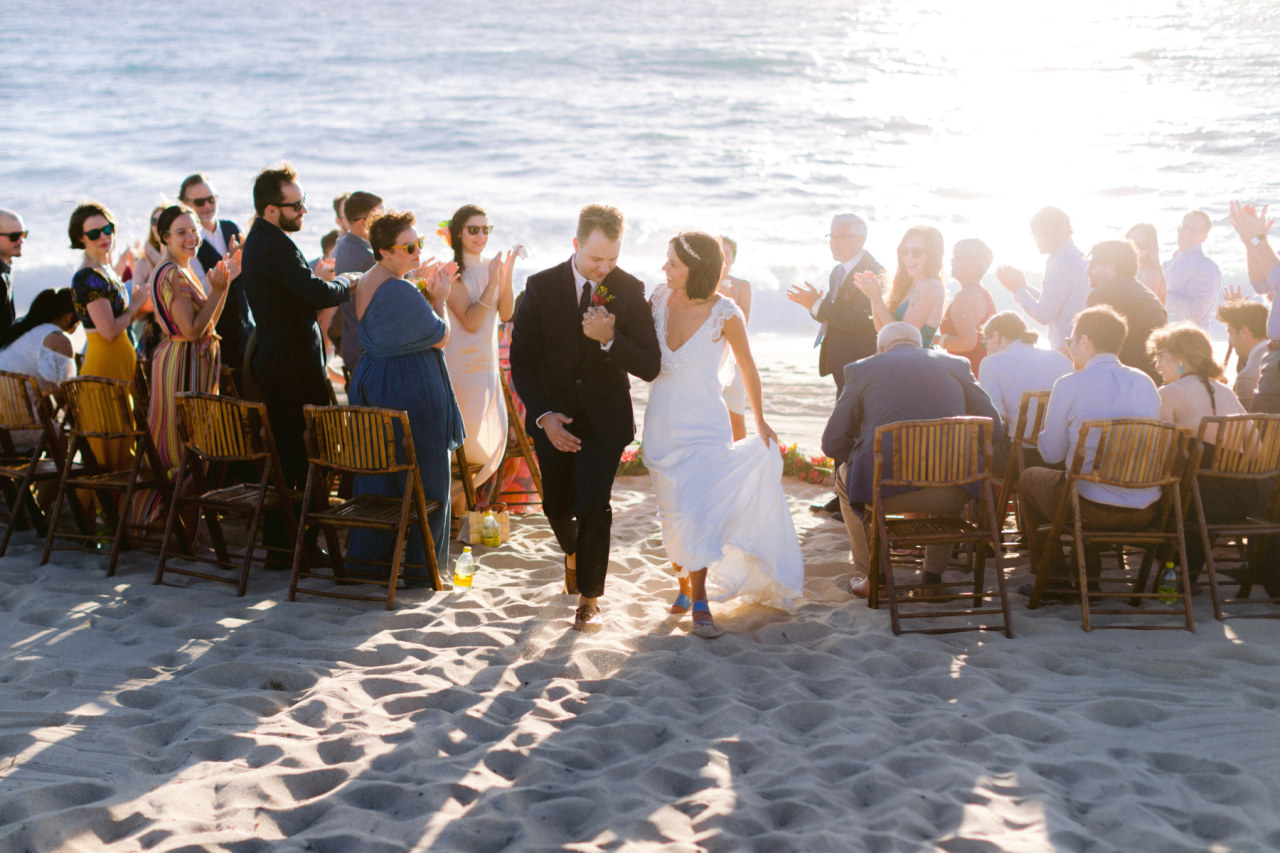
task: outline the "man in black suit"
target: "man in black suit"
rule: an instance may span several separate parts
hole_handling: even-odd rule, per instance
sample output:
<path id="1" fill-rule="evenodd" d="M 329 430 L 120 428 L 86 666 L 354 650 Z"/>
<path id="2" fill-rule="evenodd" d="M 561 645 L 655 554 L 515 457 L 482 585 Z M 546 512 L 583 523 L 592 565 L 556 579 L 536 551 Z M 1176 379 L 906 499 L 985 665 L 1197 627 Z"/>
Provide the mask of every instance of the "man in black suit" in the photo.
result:
<path id="1" fill-rule="evenodd" d="M 1121 363 L 1145 372 L 1159 387 L 1163 380 L 1147 350 L 1147 342 L 1153 330 L 1166 324 L 1168 313 L 1155 294 L 1137 280 L 1138 260 L 1136 249 L 1129 241 L 1112 240 L 1096 244 L 1090 252 L 1087 272 L 1091 289 L 1087 301 L 1088 308 L 1102 305 L 1111 306 L 1126 322 L 1127 332 L 1118 356 Z"/>
<path id="2" fill-rule="evenodd" d="M 202 241 L 197 251 L 195 270 L 203 282 L 208 271 L 214 268 L 227 254 L 236 250 L 240 239 L 240 229 L 233 220 L 218 219 L 218 195 L 209 177 L 203 173 L 194 173 L 183 180 L 178 193 L 179 200 L 191 207 L 200 221 Z M 254 320 L 241 280 L 237 278 L 231 282 L 224 308 L 216 325 L 216 331 L 221 338 L 221 360 L 239 384 L 245 348 L 254 327 Z"/>
<path id="3" fill-rule="evenodd" d="M 307 208 L 292 165 L 286 162 L 278 168 L 264 170 L 256 177 L 253 193 L 257 217 L 244 243 L 240 281 L 258 325 L 255 347 L 249 368 L 263 393 L 286 479 L 292 485 L 300 484 L 306 471 L 306 455 L 303 446 L 304 421 L 302 411 L 304 404 L 326 405 L 329 401 L 320 330 L 316 319 L 317 309 L 339 305 L 351 297 L 345 281 L 333 281 L 332 262 L 321 266 L 321 278 L 314 275 L 303 255 L 289 235 L 300 230 Z"/>
<path id="4" fill-rule="evenodd" d="M 533 439 L 543 479 L 545 512 L 565 556 L 565 591 L 580 593 L 573 627 L 580 631 L 598 631 L 603 625 L 597 599 L 603 594 L 608 562 L 611 524 L 610 495 L 622 452 L 636 435 L 627 373 L 651 382 L 660 372 L 661 357 L 643 283 L 617 267 L 623 227 L 623 215 L 613 207 L 589 204 L 580 213 L 573 255 L 567 262 L 529 277 L 514 323 L 510 359 L 515 388 L 526 407 L 526 426 Z"/>
<path id="5" fill-rule="evenodd" d="M 884 273 L 884 267 L 864 249 L 868 230 L 866 222 L 855 214 L 837 214 L 832 220 L 828 237 L 832 257 L 837 263 L 830 273 L 827 291 L 824 295 L 808 282 L 788 289 L 788 298 L 806 308 L 816 320 L 822 324 L 816 343 L 819 347 L 819 376 L 832 375 L 838 396 L 843 389 L 845 365 L 876 353 L 876 331 L 869 300 L 854 284 L 854 275 L 859 272 Z M 825 503 L 816 503 L 810 507 L 815 514 L 829 513 L 839 521 L 841 511 L 838 496 Z"/>

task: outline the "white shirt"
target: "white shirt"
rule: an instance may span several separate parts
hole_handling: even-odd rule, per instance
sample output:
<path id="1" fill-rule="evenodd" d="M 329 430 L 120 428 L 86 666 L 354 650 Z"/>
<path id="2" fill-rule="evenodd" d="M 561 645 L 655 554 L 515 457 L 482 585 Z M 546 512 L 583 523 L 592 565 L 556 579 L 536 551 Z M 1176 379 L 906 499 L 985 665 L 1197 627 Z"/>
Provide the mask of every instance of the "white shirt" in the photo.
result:
<path id="1" fill-rule="evenodd" d="M 1021 341 L 1015 341 L 1003 351 L 987 355 L 979 365 L 978 383 L 986 391 L 1001 414 L 1010 433 L 1016 428 L 1018 414 L 1023 394 L 1029 391 L 1045 391 L 1051 389 L 1058 378 L 1072 372 L 1072 363 L 1064 354 L 1055 350 L 1041 349 Z"/>
<path id="2" fill-rule="evenodd" d="M 1218 265 L 1204 254 L 1201 246 L 1197 245 L 1175 253 L 1163 266 L 1166 278 L 1166 303 L 1169 321 L 1183 320 L 1192 321 L 1204 329 L 1208 329 L 1217 301 L 1221 285 L 1221 275 Z"/>
<path id="3" fill-rule="evenodd" d="M 1255 345 L 1248 354 L 1245 366 L 1237 375 L 1233 389 L 1238 399 L 1246 408 L 1250 408 L 1255 395 L 1261 371 L 1262 361 L 1268 350 L 1269 340 L 1264 339 Z"/>
<path id="4" fill-rule="evenodd" d="M 1047 407 L 1043 430 L 1038 441 L 1038 449 L 1043 460 L 1048 463 L 1066 462 L 1069 466 L 1074 458 L 1081 424 L 1088 420 L 1123 418 L 1160 418 L 1161 399 L 1154 383 L 1145 373 L 1121 364 L 1117 355 L 1105 353 L 1094 356 L 1080 371 L 1063 376 L 1055 382 Z M 1136 509 L 1148 506 L 1160 497 L 1160 488 L 1128 489 L 1081 482 L 1078 487 L 1081 496 L 1097 503 Z M 1084 455 L 1086 469 L 1091 463 L 1097 434 Z"/>

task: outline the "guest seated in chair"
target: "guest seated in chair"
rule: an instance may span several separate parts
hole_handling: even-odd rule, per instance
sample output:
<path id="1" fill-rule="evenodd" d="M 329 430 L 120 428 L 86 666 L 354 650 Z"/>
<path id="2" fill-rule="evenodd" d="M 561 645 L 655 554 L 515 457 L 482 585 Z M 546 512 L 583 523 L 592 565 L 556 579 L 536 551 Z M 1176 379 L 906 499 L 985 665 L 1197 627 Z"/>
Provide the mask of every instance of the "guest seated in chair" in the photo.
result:
<path id="1" fill-rule="evenodd" d="M 1128 331 L 1122 317 L 1109 307 L 1098 306 L 1078 313 L 1067 346 L 1076 371 L 1056 381 L 1051 394 L 1038 444 L 1039 455 L 1047 464 L 1072 463 L 1082 422 L 1090 420 L 1124 418 L 1160 418 L 1161 400 L 1154 383 L 1144 372 L 1121 364 L 1118 356 Z M 1079 488 L 1084 526 L 1102 529 L 1125 529 L 1144 526 L 1153 522 L 1160 488 L 1126 489 L 1081 482 Z M 1046 544 L 1038 528 L 1051 522 L 1066 485 L 1066 471 L 1047 467 L 1027 467 L 1020 476 L 1018 487 L 1030 542 L 1033 567 L 1037 566 Z M 1054 565 L 1051 575 L 1061 582 L 1068 574 L 1060 551 L 1054 543 Z M 1089 577 L 1097 577 L 1100 565 L 1098 555 L 1092 547 L 1085 552 Z M 1030 584 L 1021 591 L 1030 594 Z"/>
<path id="2" fill-rule="evenodd" d="M 972 495 L 959 486 L 920 489 L 887 496 L 873 496 L 874 438 L 877 426 L 903 421 L 973 415 L 992 418 L 996 440 L 1004 434 L 1000 418 L 989 396 L 977 385 L 967 359 L 923 347 L 920 329 L 908 322 L 885 323 L 877 337 L 877 354 L 845 366 L 843 389 L 823 434 L 822 452 L 838 461 L 836 483 L 842 514 L 849 533 L 855 573 L 850 583 L 850 593 L 865 598 L 869 593 L 870 550 L 862 513 L 878 497 L 883 500 L 886 512 L 922 512 L 949 516 L 960 513 Z M 929 546 L 925 553 L 923 583 L 939 583 L 950 554 L 951 545 Z M 913 389 L 911 394 L 903 394 L 904 386 Z"/>

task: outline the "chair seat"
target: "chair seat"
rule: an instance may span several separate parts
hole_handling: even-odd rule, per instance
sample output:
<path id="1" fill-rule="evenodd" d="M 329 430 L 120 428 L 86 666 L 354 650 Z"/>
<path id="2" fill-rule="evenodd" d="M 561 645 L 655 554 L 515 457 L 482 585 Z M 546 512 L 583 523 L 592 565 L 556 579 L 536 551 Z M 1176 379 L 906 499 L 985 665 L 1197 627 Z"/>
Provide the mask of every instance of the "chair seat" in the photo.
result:
<path id="1" fill-rule="evenodd" d="M 360 495 L 333 505 L 322 511 L 308 513 L 308 518 L 318 523 L 339 523 L 345 526 L 359 526 L 395 528 L 399 526 L 402 506 L 402 499 L 373 495 Z M 426 500 L 427 513 L 437 510 L 441 505 L 439 501 Z M 409 523 L 415 523 L 419 519 L 411 504 L 408 517 Z"/>
<path id="2" fill-rule="evenodd" d="M 88 488 L 116 488 L 122 490 L 127 489 L 130 479 L 130 471 L 122 471 L 86 475 L 70 476 L 66 481 L 67 485 Z M 160 484 L 156 478 L 145 477 L 141 475 L 134 482 L 135 489 L 153 488 Z"/>
<path id="3" fill-rule="evenodd" d="M 949 539 L 959 536 L 984 537 L 988 534 L 962 518 L 942 517 L 928 517 L 916 519 L 886 519 L 886 528 L 895 542 L 903 543 L 907 540 L 916 539 L 926 540 L 933 537 L 944 537 Z"/>
<path id="4" fill-rule="evenodd" d="M 179 502 L 183 504 L 198 504 L 205 507 L 214 508 L 223 506 L 239 509 L 252 510 L 258 503 L 260 491 L 256 484 L 245 483 L 212 490 L 199 495 L 182 497 Z M 269 489 L 266 493 L 263 505 L 269 508 L 277 508 L 281 503 L 276 493 Z"/>
<path id="5" fill-rule="evenodd" d="M 0 476 L 7 476 L 12 479 L 19 479 L 24 476 L 30 464 L 30 458 L 22 459 L 7 459 L 0 462 Z M 60 469 L 56 461 L 52 459 L 41 459 L 36 464 L 33 475 L 36 478 L 48 478 L 60 476 Z"/>
<path id="6" fill-rule="evenodd" d="M 467 467 L 468 471 L 473 475 L 479 472 L 483 468 L 483 464 L 481 463 L 468 462 Z M 455 460 L 451 465 L 451 476 L 456 478 L 459 474 L 459 467 Z"/>

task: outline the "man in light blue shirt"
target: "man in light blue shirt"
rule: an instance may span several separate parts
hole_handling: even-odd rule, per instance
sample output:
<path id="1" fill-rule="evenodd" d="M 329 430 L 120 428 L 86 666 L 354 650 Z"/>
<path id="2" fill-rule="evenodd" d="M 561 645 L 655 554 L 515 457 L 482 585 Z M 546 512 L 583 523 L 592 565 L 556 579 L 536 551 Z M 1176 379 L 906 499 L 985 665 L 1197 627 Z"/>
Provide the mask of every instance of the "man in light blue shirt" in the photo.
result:
<path id="1" fill-rule="evenodd" d="M 1044 207 L 1031 218 L 1031 230 L 1040 252 L 1047 255 L 1044 277 L 1039 295 L 1028 287 L 1023 272 L 1008 265 L 997 269 L 997 279 L 1011 292 L 1024 312 L 1038 323 L 1048 326 L 1048 339 L 1053 349 L 1063 348 L 1070 333 L 1073 318 L 1086 307 L 1090 286 L 1087 272 L 1088 264 L 1082 252 L 1071 240 L 1072 230 L 1069 218 L 1065 212 L 1055 207 Z"/>
<path id="2" fill-rule="evenodd" d="M 1074 458 L 1081 424 L 1088 420 L 1123 418 L 1159 418 L 1160 398 L 1154 383 L 1145 373 L 1120 363 L 1118 356 L 1127 332 L 1123 318 L 1109 307 L 1098 306 L 1079 313 L 1067 348 L 1076 371 L 1055 381 L 1037 447 L 1046 464 L 1064 463 L 1069 466 Z M 1081 482 L 1079 488 L 1084 526 L 1099 529 L 1121 529 L 1145 526 L 1153 522 L 1161 489 L 1127 489 Z M 1019 494 L 1031 546 L 1033 565 L 1037 565 L 1046 542 L 1036 528 L 1051 521 L 1066 487 L 1066 471 L 1041 467 L 1026 468 L 1019 479 Z M 1089 577 L 1097 577 L 1100 561 L 1095 548 L 1085 550 Z M 1054 575 L 1068 576 L 1060 549 L 1055 548 Z M 1086 449 L 1085 466 L 1091 464 L 1097 436 Z"/>
<path id="3" fill-rule="evenodd" d="M 1204 254 L 1202 247 L 1211 227 L 1211 220 L 1204 211 L 1196 210 L 1185 215 L 1178 229 L 1178 250 L 1164 265 L 1166 281 L 1166 306 L 1169 322 L 1183 320 L 1192 322 L 1207 330 L 1215 309 L 1221 284 L 1221 275 L 1218 265 Z"/>
<path id="4" fill-rule="evenodd" d="M 1267 236 L 1273 221 L 1266 219 L 1266 206 L 1260 215 L 1252 206 L 1234 200 L 1230 206 L 1230 222 L 1246 245 L 1248 275 L 1255 292 L 1275 297 L 1280 296 L 1280 258 L 1269 244 Z M 1268 318 L 1267 333 L 1270 340 L 1266 354 L 1263 358 L 1257 388 L 1250 412 L 1280 414 L 1280 314 L 1273 305 Z"/>

